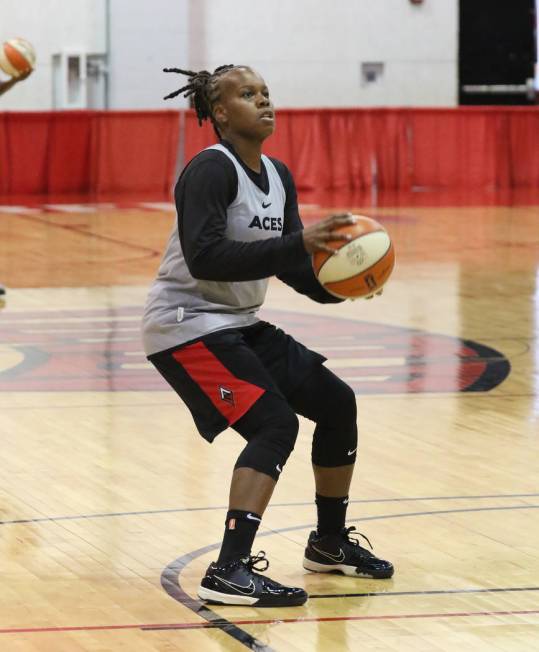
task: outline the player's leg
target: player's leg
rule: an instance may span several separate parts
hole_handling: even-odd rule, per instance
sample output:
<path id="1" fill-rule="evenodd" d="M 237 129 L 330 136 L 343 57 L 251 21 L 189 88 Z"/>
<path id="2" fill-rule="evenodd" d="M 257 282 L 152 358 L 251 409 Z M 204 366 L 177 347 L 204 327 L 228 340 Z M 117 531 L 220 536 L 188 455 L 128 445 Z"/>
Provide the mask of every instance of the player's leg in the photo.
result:
<path id="1" fill-rule="evenodd" d="M 304 566 L 308 570 L 320 572 L 340 571 L 348 575 L 375 578 L 387 578 L 393 575 L 393 567 L 391 563 L 376 557 L 359 543 L 351 534 L 355 528 L 346 528 L 345 523 L 350 484 L 353 472 L 357 448 L 357 412 L 355 395 L 350 387 L 324 366 L 319 365 L 288 399 L 292 408 L 298 413 L 316 423 L 312 447 L 312 460 L 315 479 L 318 523 L 316 531 L 311 532 L 305 553 Z"/>
<path id="2" fill-rule="evenodd" d="M 233 471 L 224 539 L 218 559 L 219 563 L 244 557 L 250 554 L 257 528 L 273 492 L 276 483 L 294 446 L 298 431 L 298 422 L 296 414 L 292 411 L 283 397 L 273 392 L 267 392 L 232 426 L 247 442 L 238 458 Z"/>
<path id="3" fill-rule="evenodd" d="M 269 564 L 264 555 L 251 556 L 251 549 L 258 527 L 279 475 L 294 445 L 298 429 L 297 417 L 280 394 L 257 357 L 250 348 L 244 345 L 241 333 L 236 331 L 212 335 L 174 350 L 150 356 L 150 360 L 181 397 L 189 408 L 202 435 L 210 441 L 229 425 L 237 430 L 247 442 L 235 465 L 230 490 L 230 499 L 221 551 L 217 562 L 210 564 L 199 588 L 198 596 L 214 603 L 265 606 L 291 606 L 303 604 L 308 596 L 303 589 L 285 586 L 255 571 L 265 571 Z"/>
<path id="4" fill-rule="evenodd" d="M 232 427 L 244 437 L 247 442 L 235 465 L 230 489 L 229 508 L 226 517 L 224 535 L 218 560 L 208 568 L 199 588 L 198 595 L 206 601 L 227 604 L 252 604 L 258 606 L 293 606 L 303 604 L 308 597 L 303 589 L 283 585 L 254 571 L 265 571 L 269 565 L 263 552 L 253 557 L 251 551 L 259 525 L 278 478 L 293 448 L 298 433 L 298 423 L 296 415 L 289 407 L 284 398 L 271 392 L 266 392 Z"/>
<path id="5" fill-rule="evenodd" d="M 356 457 L 357 443 L 357 412 L 355 395 L 349 386 L 322 365 L 324 357 L 308 349 L 289 335 L 268 323 L 261 323 L 255 331 L 255 338 L 246 333 L 246 340 L 253 349 L 294 411 L 314 421 L 316 425 L 313 440 L 312 457 L 317 496 L 318 528 L 310 537 L 319 539 L 318 548 L 327 547 L 329 556 L 322 559 L 316 570 L 338 570 L 356 575 L 361 574 L 373 577 L 388 577 L 394 572 L 391 563 L 378 559 L 349 536 L 353 528 L 345 528 L 345 521 L 349 487 Z M 346 555 L 345 563 L 341 564 L 342 553 Z M 332 560 L 333 550 L 337 551 Z"/>

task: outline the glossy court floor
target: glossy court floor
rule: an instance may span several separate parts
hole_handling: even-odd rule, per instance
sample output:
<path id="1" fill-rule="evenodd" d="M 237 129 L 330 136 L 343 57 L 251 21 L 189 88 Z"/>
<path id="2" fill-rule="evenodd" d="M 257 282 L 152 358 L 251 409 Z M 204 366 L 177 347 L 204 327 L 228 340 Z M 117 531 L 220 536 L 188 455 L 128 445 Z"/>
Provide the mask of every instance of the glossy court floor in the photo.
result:
<path id="1" fill-rule="evenodd" d="M 368 650 L 399 652 L 472 650 L 486 652 L 539 650 L 539 203 L 510 205 L 466 203 L 434 207 L 410 197 L 407 201 L 374 208 L 353 199 L 303 207 L 305 222 L 344 208 L 378 217 L 393 236 L 399 262 L 382 298 L 325 307 L 311 302 L 272 280 L 263 315 L 327 356 L 328 364 L 355 388 L 359 407 L 360 453 L 351 495 L 349 522 L 370 538 L 378 555 L 393 560 L 397 572 L 392 580 L 378 581 L 305 573 L 301 565 L 306 538 L 315 521 L 309 453 L 312 424 L 302 420 L 299 440 L 263 521 L 254 551 L 266 550 L 275 579 L 305 587 L 312 597 L 304 607 L 284 610 L 202 606 L 196 599 L 196 587 L 221 538 L 230 472 L 241 445 L 235 433 L 227 430 L 211 447 L 197 435 L 185 408 L 144 360 L 139 334 L 141 308 L 175 216 L 169 205 L 149 202 L 111 202 L 98 204 L 17 202 L 0 207 L 0 280 L 9 286 L 6 306 L 0 313 L 0 437 L 2 457 L 0 492 L 0 650 L 8 652 L 224 651 L 335 652 Z"/>

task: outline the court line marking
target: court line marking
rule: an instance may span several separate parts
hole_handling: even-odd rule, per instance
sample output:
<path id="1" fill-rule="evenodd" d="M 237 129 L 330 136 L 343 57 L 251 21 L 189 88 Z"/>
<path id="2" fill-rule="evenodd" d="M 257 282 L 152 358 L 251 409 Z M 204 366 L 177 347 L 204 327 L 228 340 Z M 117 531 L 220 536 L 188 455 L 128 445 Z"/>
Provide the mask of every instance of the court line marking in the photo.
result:
<path id="1" fill-rule="evenodd" d="M 164 569 L 161 578 L 161 583 L 168 595 L 194 612 L 207 622 L 199 623 L 143 624 L 30 628 L 20 628 L 0 629 L 0 634 L 104 630 L 140 629 L 147 631 L 170 629 L 191 629 L 218 628 L 250 649 L 260 652 L 274 652 L 273 648 L 269 647 L 246 632 L 238 625 L 257 624 L 375 620 L 386 620 L 510 615 L 530 615 L 539 613 L 539 610 L 488 611 L 480 612 L 452 612 L 429 614 L 389 614 L 377 616 L 357 616 L 256 620 L 228 621 L 207 607 L 199 600 L 192 598 L 184 591 L 179 582 L 179 576 L 187 564 L 209 551 L 217 549 L 220 544 L 215 543 L 191 552 L 175 560 Z M 389 519 L 413 516 L 421 516 L 480 511 L 496 511 L 520 509 L 538 509 L 539 505 L 518 505 L 514 506 L 429 511 L 382 515 L 348 520 L 352 522 Z M 268 536 L 282 532 L 313 528 L 313 523 L 262 532 L 258 536 Z M 505 589 L 464 589 L 463 592 L 501 592 Z M 537 590 L 539 587 L 509 587 L 508 591 L 516 591 Z M 448 589 L 447 593 L 454 592 Z M 378 595 L 387 595 L 385 592 Z M 401 592 L 407 594 L 414 592 Z"/>
<path id="2" fill-rule="evenodd" d="M 446 612 L 422 614 L 394 614 L 363 616 L 310 617 L 262 619 L 248 619 L 222 622 L 216 621 L 208 622 L 186 623 L 127 624 L 117 625 L 74 626 L 56 627 L 18 628 L 0 628 L 0 634 L 41 633 L 51 632 L 123 630 L 128 629 L 139 629 L 143 631 L 156 631 L 182 629 L 197 629 L 222 628 L 230 624 L 237 625 L 284 624 L 297 624 L 315 622 L 386 620 L 434 618 L 468 617 L 481 616 L 520 615 L 534 615 L 539 614 L 539 609 L 532 610 L 479 611 L 475 612 Z M 264 644 L 263 648 L 266 652 L 271 649 Z"/>
<path id="3" fill-rule="evenodd" d="M 19 214 L 18 218 L 38 223 L 46 227 L 52 227 L 67 230 L 80 235 L 95 239 L 109 242 L 130 249 L 145 252 L 151 257 L 159 257 L 161 252 L 146 246 L 128 242 L 120 239 L 85 230 L 84 228 L 79 228 L 75 225 L 66 224 L 54 222 L 46 218 L 35 215 Z"/>
<path id="4" fill-rule="evenodd" d="M 82 334 L 89 332 L 94 333 L 101 332 L 105 333 L 130 332 L 140 332 L 140 326 L 124 327 L 119 327 L 113 323 L 110 328 L 98 328 L 91 326 L 87 326 L 83 323 L 81 328 L 55 328 L 52 332 L 50 328 L 34 329 L 22 329 L 21 332 L 25 334 L 39 334 L 54 335 L 67 333 Z M 129 355 L 138 355 L 145 356 L 144 351 L 138 352 L 128 352 Z"/>
<path id="5" fill-rule="evenodd" d="M 371 597 L 394 596 L 432 595 L 464 594 L 485 593 L 533 592 L 539 591 L 539 587 L 509 587 L 505 588 L 480 588 L 458 589 L 434 590 L 409 591 L 379 592 L 355 593 L 323 594 L 309 594 L 309 599 L 333 598 L 356 597 Z"/>
<path id="6" fill-rule="evenodd" d="M 535 610 L 486 611 L 470 612 L 444 612 L 428 614 L 397 614 L 362 616 L 311 617 L 287 618 L 282 618 L 259 620 L 247 620 L 229 621 L 235 625 L 278 624 L 284 623 L 289 624 L 298 624 L 312 622 L 358 621 L 410 619 L 463 617 L 484 616 L 517 615 L 535 615 L 539 614 L 539 609 Z M 150 631 L 153 629 L 189 629 L 196 628 L 189 624 L 181 624 L 166 627 L 160 626 L 141 627 L 145 631 Z M 211 623 L 198 623 L 198 628 L 222 628 L 226 625 L 213 622 Z M 263 650 L 269 649 L 266 645 Z"/>
<path id="7" fill-rule="evenodd" d="M 208 622 L 216 623 L 220 622 L 219 628 L 246 647 L 257 652 L 274 652 L 272 648 L 255 638 L 236 624 L 221 617 L 214 611 L 208 608 L 205 603 L 188 595 L 181 585 L 180 576 L 185 567 L 193 560 L 220 547 L 220 543 L 208 545 L 186 554 L 178 558 L 165 567 L 161 576 L 161 585 L 169 596 L 201 617 Z M 539 505 L 513 506 L 457 509 L 382 515 L 352 519 L 347 519 L 349 523 L 417 516 L 427 516 L 468 512 L 491 511 L 499 511 L 519 509 L 538 509 Z M 315 527 L 313 523 L 299 526 L 291 526 L 274 530 L 259 532 L 258 538 L 286 532 L 311 529 Z M 342 620 L 357 620 L 370 618 L 363 616 L 341 617 Z M 415 615 L 416 618 L 425 617 L 444 617 L 438 614 L 425 615 Z M 492 612 L 476 613 L 482 615 L 493 615 Z M 374 616 L 370 619 L 384 619 L 383 615 L 378 617 Z M 278 619 L 277 623 L 282 622 L 286 619 Z M 533 611 L 539 614 L 539 609 Z M 463 614 L 459 612 L 455 617 Z"/>
<path id="8" fill-rule="evenodd" d="M 373 394 L 357 397 L 375 401 L 384 400 L 427 400 L 432 401 L 444 399 L 451 396 L 451 400 L 480 399 L 500 400 L 518 398 L 535 398 L 536 394 L 532 393 L 522 394 L 505 394 L 495 389 L 486 393 L 477 392 L 472 395 L 467 392 L 440 392 L 425 394 L 415 393 Z M 98 408 L 103 409 L 113 407 L 126 407 L 143 409 L 156 406 L 174 408 L 178 407 L 178 401 L 151 402 L 123 403 L 114 402 L 110 403 L 65 404 L 31 405 L 1 405 L 1 411 L 16 410 L 38 410 Z M 168 395 L 165 384 L 163 390 L 146 390 L 157 397 L 161 394 Z M 44 394 L 49 393 L 59 393 L 58 390 L 49 390 L 35 389 L 34 393 Z M 134 393 L 133 390 L 123 390 L 119 393 L 127 394 Z M 7 390 L 3 392 L 11 391 L 17 394 L 17 390 Z M 68 390 L 61 390 L 65 393 Z"/>
<path id="9" fill-rule="evenodd" d="M 76 520 L 88 520 L 100 518 L 166 514 L 201 511 L 225 510 L 229 508 L 225 505 L 217 506 L 194 507 L 131 511 L 89 514 L 67 515 L 52 517 L 41 517 L 0 521 L 0 526 L 5 525 Z M 524 498 L 533 498 L 538 497 L 539 493 L 524 493 L 520 494 L 500 494 L 464 496 L 434 496 L 367 499 L 360 499 L 350 500 L 348 504 L 371 504 L 401 502 L 461 500 L 501 499 Z M 301 502 L 272 503 L 269 507 L 285 507 L 312 506 L 315 501 L 305 501 Z M 482 509 L 508 509 L 508 507 L 492 507 L 490 508 L 471 508 L 466 511 L 474 511 Z M 527 504 L 520 507 L 529 507 Z M 510 508 L 518 508 L 519 506 Z"/>
<path id="10" fill-rule="evenodd" d="M 63 324 L 82 324 L 86 329 L 91 327 L 92 323 L 106 323 L 110 324 L 109 331 L 115 329 L 116 324 L 120 322 L 140 322 L 140 317 L 127 315 L 114 317 L 110 315 L 97 316 L 69 317 L 56 317 L 54 315 L 62 311 L 49 311 L 52 316 L 36 317 L 26 317 L 13 313 L 3 316 L 3 322 L 10 325 L 17 324 L 42 324 L 49 325 L 58 323 Z M 51 329 L 43 329 L 43 333 L 55 334 L 57 328 Z M 25 315 L 22 311 L 20 314 Z"/>

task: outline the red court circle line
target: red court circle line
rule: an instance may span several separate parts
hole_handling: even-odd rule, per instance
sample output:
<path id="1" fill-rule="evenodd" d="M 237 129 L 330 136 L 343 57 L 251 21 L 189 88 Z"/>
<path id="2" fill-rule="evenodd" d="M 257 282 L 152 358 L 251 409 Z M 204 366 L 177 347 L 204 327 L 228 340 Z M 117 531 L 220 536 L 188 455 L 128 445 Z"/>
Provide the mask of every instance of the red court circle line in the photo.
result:
<path id="1" fill-rule="evenodd" d="M 317 622 L 360 621 L 435 618 L 490 616 L 517 615 L 539 615 L 539 609 L 535 610 L 517 610 L 437 613 L 427 614 L 396 614 L 365 616 L 308 617 L 290 618 L 256 619 L 229 621 L 228 624 L 236 625 L 278 624 L 285 623 L 291 624 Z M 216 628 L 223 627 L 221 622 L 210 622 L 202 623 L 193 623 L 133 624 L 115 625 L 74 626 L 58 627 L 19 628 L 7 628 L 0 629 L 0 634 L 38 633 L 53 632 L 110 630 L 139 629 L 146 631 L 166 629 L 193 629 Z"/>

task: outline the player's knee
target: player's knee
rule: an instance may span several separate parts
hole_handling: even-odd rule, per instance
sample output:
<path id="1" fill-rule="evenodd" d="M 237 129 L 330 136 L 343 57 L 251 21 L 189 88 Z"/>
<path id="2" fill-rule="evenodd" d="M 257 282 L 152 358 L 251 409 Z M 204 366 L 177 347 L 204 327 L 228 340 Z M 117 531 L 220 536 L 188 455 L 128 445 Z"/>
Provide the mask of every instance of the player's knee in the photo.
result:
<path id="1" fill-rule="evenodd" d="M 355 423 L 345 428 L 330 428 L 323 426 L 317 425 L 314 433 L 312 447 L 312 461 L 314 465 L 325 467 L 333 467 L 349 465 L 355 462 L 357 455 L 358 442 L 357 427 Z"/>
<path id="2" fill-rule="evenodd" d="M 286 462 L 294 447 L 297 438 L 299 427 L 299 422 L 295 413 L 283 402 L 275 412 L 266 414 L 261 420 L 252 434 L 246 446 L 238 458 L 235 468 L 248 467 L 271 476 L 273 479 L 277 480 Z"/>
<path id="3" fill-rule="evenodd" d="M 341 380 L 336 377 L 333 383 L 328 387 L 325 395 L 317 407 L 316 423 L 326 429 L 347 431 L 357 424 L 357 406 L 355 394 L 351 387 Z"/>
<path id="4" fill-rule="evenodd" d="M 301 396 L 300 413 L 304 415 L 318 424 L 345 424 L 355 423 L 357 418 L 357 411 L 355 394 L 351 387 L 336 375 L 322 365 L 308 380 L 301 388 Z"/>
<path id="5" fill-rule="evenodd" d="M 341 382 L 336 389 L 332 398 L 335 408 L 335 418 L 336 422 L 341 424 L 346 427 L 357 422 L 357 406 L 355 393 L 350 386 L 343 382 Z"/>
<path id="6" fill-rule="evenodd" d="M 333 467 L 353 464 L 356 460 L 358 444 L 357 417 L 357 406 L 355 394 L 347 384 L 341 381 L 334 386 L 330 399 L 333 408 L 325 413 L 324 417 L 318 421 L 314 432 L 312 450 L 312 461 L 316 466 Z"/>

